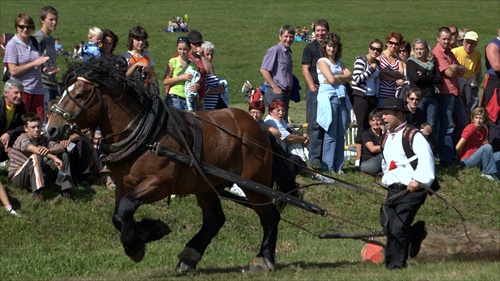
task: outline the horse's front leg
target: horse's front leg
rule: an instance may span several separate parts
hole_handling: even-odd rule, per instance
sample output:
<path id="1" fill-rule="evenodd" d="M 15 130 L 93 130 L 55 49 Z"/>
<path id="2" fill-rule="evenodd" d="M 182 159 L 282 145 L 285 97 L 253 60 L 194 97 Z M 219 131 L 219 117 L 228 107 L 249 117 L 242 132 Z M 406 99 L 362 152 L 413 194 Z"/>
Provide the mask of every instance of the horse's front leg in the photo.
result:
<path id="1" fill-rule="evenodd" d="M 257 194 L 257 200 L 253 200 L 254 193 L 251 191 L 245 191 L 250 201 L 256 203 L 253 208 L 259 217 L 263 232 L 263 239 L 257 257 L 250 261 L 249 266 L 249 271 L 261 271 L 274 270 L 275 266 L 275 252 L 277 241 L 278 229 L 278 225 L 281 219 L 280 214 L 273 204 L 264 204 L 270 200 L 270 199 L 259 194 Z"/>
<path id="2" fill-rule="evenodd" d="M 121 226 L 121 235 L 120 239 L 127 255 L 136 262 L 140 262 L 143 258 L 145 253 L 145 244 L 151 241 L 158 240 L 171 232 L 170 228 L 164 223 L 158 220 L 143 219 L 143 220 L 137 223 L 134 219 L 135 210 L 143 203 L 141 196 L 145 195 L 152 196 L 149 194 L 158 188 L 144 188 L 145 184 L 141 182 L 141 185 L 129 192 L 121 199 L 113 218 L 113 222 L 117 228 Z"/>
<path id="3" fill-rule="evenodd" d="M 226 219 L 222 207 L 220 200 L 215 192 L 210 191 L 202 193 L 197 193 L 196 196 L 198 204 L 202 210 L 203 216 L 203 223 L 202 227 L 196 235 L 187 243 L 185 247 L 178 256 L 179 261 L 176 268 L 179 272 L 186 272 L 192 269 L 195 269 L 197 264 L 201 258 L 212 239 L 217 234 L 219 230 L 224 224 Z"/>

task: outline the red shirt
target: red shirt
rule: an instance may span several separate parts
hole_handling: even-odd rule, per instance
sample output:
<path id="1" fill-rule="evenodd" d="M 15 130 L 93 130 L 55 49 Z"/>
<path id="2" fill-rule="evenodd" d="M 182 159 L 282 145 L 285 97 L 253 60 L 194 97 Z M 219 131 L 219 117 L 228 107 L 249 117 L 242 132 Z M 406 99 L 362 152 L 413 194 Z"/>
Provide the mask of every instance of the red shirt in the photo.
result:
<path id="1" fill-rule="evenodd" d="M 440 92 L 440 94 L 451 94 L 455 96 L 459 96 L 460 94 L 458 79 L 458 76 L 452 77 L 451 78 L 442 73 L 447 69 L 453 64 L 459 64 L 456 58 L 449 48 L 445 50 L 439 43 L 438 43 L 432 51 L 435 57 L 436 65 L 438 70 L 441 74 L 442 82 L 437 85 Z"/>
<path id="2" fill-rule="evenodd" d="M 487 130 L 483 125 L 477 130 L 472 122 L 471 124 L 467 125 L 463 131 L 461 137 L 466 139 L 467 141 L 463 149 L 462 150 L 462 154 L 459 159 L 463 160 L 469 158 L 478 148 L 482 146 L 487 138 Z"/>

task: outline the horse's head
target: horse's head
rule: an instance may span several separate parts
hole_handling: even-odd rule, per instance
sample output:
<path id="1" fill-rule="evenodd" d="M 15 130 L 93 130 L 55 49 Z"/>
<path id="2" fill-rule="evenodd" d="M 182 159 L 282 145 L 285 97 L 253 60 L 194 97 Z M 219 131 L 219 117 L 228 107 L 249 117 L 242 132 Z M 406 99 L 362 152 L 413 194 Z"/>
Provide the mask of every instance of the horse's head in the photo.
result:
<path id="1" fill-rule="evenodd" d="M 102 95 L 99 89 L 99 85 L 82 77 L 77 77 L 74 83 L 65 90 L 59 102 L 52 106 L 50 116 L 46 126 L 46 131 L 50 139 L 56 140 L 67 139 L 72 132 L 76 132 L 81 128 L 86 128 L 96 124 L 103 114 L 102 101 Z"/>

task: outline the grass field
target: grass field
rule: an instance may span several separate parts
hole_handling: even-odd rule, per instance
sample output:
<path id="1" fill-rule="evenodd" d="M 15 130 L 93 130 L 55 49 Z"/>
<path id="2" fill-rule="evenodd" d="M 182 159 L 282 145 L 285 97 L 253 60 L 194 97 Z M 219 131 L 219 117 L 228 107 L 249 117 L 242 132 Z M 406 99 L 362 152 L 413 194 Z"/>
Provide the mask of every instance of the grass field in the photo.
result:
<path id="1" fill-rule="evenodd" d="M 277 254 L 277 271 L 257 274 L 242 273 L 242 269 L 256 254 L 261 238 L 261 231 L 253 212 L 231 202 L 223 202 L 227 222 L 207 250 L 196 271 L 187 275 L 179 275 L 173 270 L 177 262 L 176 256 L 201 225 L 201 215 L 193 197 L 175 198 L 169 207 L 165 201 L 141 207 L 136 214 L 136 220 L 143 218 L 159 218 L 172 228 L 172 233 L 161 240 L 148 244 L 145 258 L 141 263 L 135 264 L 124 253 L 118 235 L 111 222 L 114 205 L 114 194 L 101 186 L 94 186 L 95 191 L 77 188 L 74 202 L 32 204 L 29 192 L 7 185 L 8 193 L 25 217 L 17 220 L 0 209 L 0 280 L 286 280 L 498 280 L 500 275 L 499 261 L 447 261 L 437 262 L 411 261 L 407 269 L 390 273 L 381 266 L 361 263 L 360 252 L 363 243 L 356 240 L 322 240 L 285 222 L 280 224 Z M 369 42 L 375 38 L 384 39 L 388 31 L 398 31 L 411 41 L 417 37 L 426 38 L 433 46 L 438 27 L 452 23 L 479 33 L 481 54 L 485 43 L 495 37 L 499 24 L 500 1 L 293 1 L 61 1 L 10 1 L 0 0 L 0 31 L 12 33 L 14 17 L 21 12 L 28 12 L 36 21 L 41 7 L 49 3 L 59 11 L 59 27 L 53 35 L 60 37 L 65 49 L 72 52 L 72 46 L 85 38 L 89 27 L 95 26 L 112 29 L 121 37 L 116 53 L 124 52 L 128 30 L 135 25 L 143 25 L 149 32 L 150 50 L 157 64 L 156 71 L 162 73 L 170 56 L 174 53 L 177 33 L 163 33 L 168 17 L 189 14 L 189 28 L 198 30 L 218 47 L 214 65 L 219 76 L 227 78 L 230 84 L 231 106 L 245 108 L 240 88 L 244 81 L 249 80 L 255 85 L 262 82 L 259 69 L 265 50 L 278 42 L 278 30 L 284 24 L 307 25 L 319 18 L 325 18 L 342 38 L 344 46 L 343 62 L 351 69 L 355 57 L 365 53 Z M 295 208 L 286 208 L 283 217 L 316 233 L 335 233 L 364 232 L 378 228 L 378 208 L 383 199 L 334 187 L 319 186 L 306 190 L 305 199 L 327 209 L 330 215 L 324 219 Z M 441 194 L 462 212 L 470 230 L 500 230 L 500 191 L 499 186 L 481 179 L 479 169 L 442 171 L 438 174 L 442 180 Z M 460 218 L 451 210 L 441 213 L 444 207 L 441 201 L 431 196 L 415 218 L 427 220 L 430 236 L 446 230 L 461 235 Z M 346 163 L 347 181 L 378 190 L 371 177 L 355 172 L 351 163 Z M 294 73 L 303 82 L 300 68 L 301 56 L 305 43 L 296 41 L 293 45 Z M 305 101 L 292 105 L 291 116 L 298 122 L 305 121 Z M 0 170 L 0 181 L 7 183 L 6 170 Z M 299 183 L 311 183 L 309 179 L 298 177 Z M 49 200 L 56 190 L 49 190 Z"/>

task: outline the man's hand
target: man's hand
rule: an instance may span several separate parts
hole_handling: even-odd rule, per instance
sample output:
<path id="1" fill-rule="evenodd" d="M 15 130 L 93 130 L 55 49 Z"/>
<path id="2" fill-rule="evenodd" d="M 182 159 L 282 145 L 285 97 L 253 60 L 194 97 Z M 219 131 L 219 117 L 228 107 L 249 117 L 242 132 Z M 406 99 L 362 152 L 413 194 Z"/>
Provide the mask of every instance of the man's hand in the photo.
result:
<path id="1" fill-rule="evenodd" d="M 57 166 L 58 170 L 63 170 L 64 166 L 63 168 L 63 164 L 62 160 L 58 159 L 60 158 L 54 157 L 53 160 L 55 165 Z"/>
<path id="2" fill-rule="evenodd" d="M 10 135 L 6 133 L 5 132 L 2 136 L 1 134 L 0 141 L 2 142 L 5 149 L 7 148 L 10 140 Z"/>
<path id="3" fill-rule="evenodd" d="M 49 152 L 49 148 L 43 146 L 39 146 L 38 145 L 37 150 L 38 148 L 37 153 L 42 156 L 47 156 L 48 153 L 49 155 L 50 150 Z"/>
<path id="4" fill-rule="evenodd" d="M 418 189 L 419 187 L 419 182 L 418 182 L 414 180 L 412 180 L 407 186 L 407 190 L 410 192 L 412 192 Z"/>
<path id="5" fill-rule="evenodd" d="M 70 140 L 61 140 L 59 143 L 62 147 L 67 148 L 68 146 L 71 142 Z"/>

